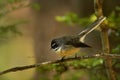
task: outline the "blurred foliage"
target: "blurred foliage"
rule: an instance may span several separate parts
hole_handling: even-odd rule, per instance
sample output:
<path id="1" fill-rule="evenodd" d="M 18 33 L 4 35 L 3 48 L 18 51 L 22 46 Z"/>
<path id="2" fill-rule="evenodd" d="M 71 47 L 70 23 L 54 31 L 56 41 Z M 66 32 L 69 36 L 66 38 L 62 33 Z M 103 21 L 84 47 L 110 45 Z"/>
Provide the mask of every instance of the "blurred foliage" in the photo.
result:
<path id="1" fill-rule="evenodd" d="M 93 75 L 91 74 L 86 74 L 86 72 L 89 73 L 94 73 L 94 75 L 96 75 L 95 79 L 91 79 L 94 80 L 96 80 L 96 77 L 99 77 L 100 75 L 104 76 L 106 75 L 103 75 L 104 70 L 105 71 L 103 64 L 103 59 L 98 59 L 95 58 L 91 59 L 87 59 L 75 61 L 74 60 L 72 61 L 67 62 L 63 62 L 55 64 L 47 65 L 48 66 L 43 66 L 39 67 L 37 71 L 39 71 L 39 72 L 44 74 L 47 73 L 51 72 L 52 71 L 56 74 L 52 75 L 54 76 L 52 80 L 79 80 L 79 79 L 83 77 L 81 76 L 88 75 L 92 78 L 93 78 Z M 61 79 L 63 75 L 65 75 L 67 76 L 63 78 L 65 79 Z M 45 80 L 47 80 L 49 80 L 49 76 L 48 79 L 47 78 L 47 76 Z M 98 79 L 101 80 L 101 79 L 102 78 Z"/>
<path id="2" fill-rule="evenodd" d="M 21 20 L 14 21 L 14 19 L 9 17 L 12 17 L 8 15 L 10 14 L 10 13 L 14 11 L 22 8 L 26 6 L 26 5 L 23 4 L 23 1 L 25 0 L 0 0 L 0 41 L 5 41 L 11 38 L 11 37 L 15 37 L 17 35 L 21 34 L 21 32 L 18 27 L 19 25 L 25 23 L 25 21 Z"/>
<path id="3" fill-rule="evenodd" d="M 109 23 L 109 27 L 113 30 L 114 38 L 115 40 L 119 41 L 120 39 L 120 7 L 116 7 L 115 11 L 113 11 L 110 15 L 108 19 Z M 113 52 L 111 53 L 118 54 L 120 53 L 120 43 L 118 42 L 115 43 L 119 43 L 115 46 L 116 47 L 111 50 Z"/>
<path id="4" fill-rule="evenodd" d="M 18 19 L 18 18 L 15 18 L 15 16 L 14 15 L 16 14 L 14 12 L 18 10 L 23 9 L 23 8 L 30 7 L 33 8 L 34 10 L 38 10 L 38 8 L 39 7 L 37 3 L 30 3 L 29 0 L 0 0 L 0 44 L 2 47 L 0 48 L 1 51 L 0 52 L 1 53 L 1 59 L 0 59 L 2 63 L 0 64 L 7 65 L 6 68 L 9 67 L 10 65 L 8 66 L 8 63 L 11 63 L 12 64 L 15 63 L 15 60 L 20 61 L 18 59 L 14 59 L 15 56 L 17 56 L 15 55 L 17 52 L 18 56 L 21 56 L 19 54 L 20 53 L 19 49 L 17 49 L 17 47 L 20 48 L 21 50 L 24 53 L 24 51 L 26 52 L 27 49 L 26 50 L 21 48 L 20 48 L 19 43 L 17 43 L 17 41 L 15 43 L 13 42 L 12 45 L 18 44 L 16 46 L 13 46 L 11 47 L 11 43 L 7 45 L 5 45 L 5 47 L 4 46 L 2 46 L 2 43 L 3 45 L 11 40 L 17 36 L 19 36 L 22 35 L 22 28 L 21 28 L 23 26 L 23 24 L 26 24 L 29 21 L 27 19 L 20 18 Z M 8 76 L 8 75 L 7 76 L 5 75 L 5 76 L 0 76 L 0 80 L 10 80 L 12 78 L 12 76 Z M 1 71 L 4 69 L 5 69 L 5 67 L 4 66 L 1 66 Z M 13 60 L 10 60 L 10 56 L 12 56 L 11 59 L 14 59 L 14 61 Z M 24 44 L 25 41 L 21 43 L 20 44 Z M 14 76 L 18 78 L 17 75 Z M 7 60 L 10 60 L 10 61 L 7 61 Z M 10 62 L 13 61 L 12 63 Z M 27 42 L 29 42 L 28 40 Z M 16 49 L 18 50 L 16 51 Z M 7 55 L 7 57 L 5 57 Z M 27 77 L 27 75 L 25 77 Z M 19 42 L 19 40 L 18 41 Z M 3 48 L 5 48 L 3 49 Z M 14 49 L 12 50 L 12 49 Z M 32 52 L 31 53 L 32 54 Z M 4 59 L 4 58 L 6 58 Z M 7 59 L 5 60 L 5 59 Z M 37 5 L 37 6 L 36 6 Z M 13 14 L 12 14 L 13 13 Z M 12 14 L 12 15 L 11 14 Z M 13 14 L 14 14 L 14 15 Z M 12 41 L 11 41 L 12 42 Z M 26 44 L 26 43 L 25 43 Z M 25 45 L 26 46 L 26 45 Z M 30 45 L 31 46 L 31 45 Z M 19 58 L 20 59 L 20 58 Z M 24 63 L 24 62 L 23 63 Z M 26 63 L 26 62 L 25 62 Z M 22 76 L 22 75 L 21 75 Z"/>
<path id="5" fill-rule="evenodd" d="M 14 11 L 27 7 L 30 7 L 34 9 L 35 10 L 39 10 L 40 8 L 39 4 L 35 3 L 30 3 L 29 0 L 0 0 L 0 40 L 1 42 L 9 40 L 9 39 L 18 35 L 21 35 L 22 34 L 22 30 L 21 32 L 19 27 L 22 23 L 23 24 L 27 22 L 27 20 L 23 20 L 17 19 L 19 20 L 14 20 L 14 18 L 12 18 L 9 14 Z"/>
<path id="6" fill-rule="evenodd" d="M 74 61 L 63 63 L 51 65 L 53 67 L 46 69 L 43 69 L 47 71 L 54 70 L 56 71 L 56 74 L 54 76 L 54 80 L 80 80 L 80 76 L 89 75 L 90 80 L 108 80 L 106 73 L 106 70 L 104 64 L 104 60 L 100 58 L 101 59 L 95 58 L 91 59 L 87 59 L 78 61 Z M 95 14 L 94 16 L 93 14 L 88 17 L 84 18 L 79 18 L 79 16 L 75 13 L 71 12 L 69 13 L 68 13 L 62 16 L 57 16 L 55 17 L 56 21 L 67 24 L 68 25 L 70 25 L 74 26 L 79 25 L 81 26 L 82 25 L 86 26 L 90 24 L 91 23 L 96 20 Z M 112 31 L 108 34 L 111 36 L 112 35 L 116 35 L 111 38 L 119 41 L 120 39 L 120 7 L 116 7 L 116 9 L 110 13 L 107 17 L 107 24 L 108 28 Z M 120 63 L 119 65 L 120 61 L 120 60 L 113 60 L 113 68 L 116 72 L 118 80 L 120 79 Z M 118 43 L 116 46 L 111 49 L 111 53 L 114 54 L 120 54 L 120 44 L 119 42 L 115 42 Z M 67 74 L 69 74 L 70 79 L 61 79 L 61 76 L 64 76 L 62 75 L 66 73 Z M 69 73 L 70 70 L 74 70 L 78 72 L 72 72 L 75 74 L 70 75 Z M 83 75 L 81 71 L 86 71 L 86 70 L 88 71 L 84 74 Z M 76 74 L 78 74 L 80 75 L 76 77 Z M 115 43 L 110 43 L 111 45 Z M 41 69 L 43 68 L 38 68 Z M 45 66 L 43 67 L 45 68 Z M 47 69 L 51 69 L 49 70 Z"/>
<path id="7" fill-rule="evenodd" d="M 32 8 L 36 10 L 40 10 L 40 5 L 37 3 L 35 3 L 31 5 Z"/>
<path id="8" fill-rule="evenodd" d="M 88 17 L 84 18 L 82 18 L 80 19 L 78 15 L 75 13 L 71 13 L 73 12 L 69 13 L 68 13 L 62 16 L 57 16 L 55 17 L 56 21 L 61 22 L 63 22 L 69 25 L 74 25 L 72 26 L 77 25 L 85 25 L 83 26 L 87 25 L 92 22 L 96 19 L 96 16 L 94 15 L 90 15 L 89 19 Z"/>
<path id="9" fill-rule="evenodd" d="M 112 53 L 117 54 L 119 54 L 120 52 L 120 44 L 118 44 L 113 50 L 112 48 Z"/>

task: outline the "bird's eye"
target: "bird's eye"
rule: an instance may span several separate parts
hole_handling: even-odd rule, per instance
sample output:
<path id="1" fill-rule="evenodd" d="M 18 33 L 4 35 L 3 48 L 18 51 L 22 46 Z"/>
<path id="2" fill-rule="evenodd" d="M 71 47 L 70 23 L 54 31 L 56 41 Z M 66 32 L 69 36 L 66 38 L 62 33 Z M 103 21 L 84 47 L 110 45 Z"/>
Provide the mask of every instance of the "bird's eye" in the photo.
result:
<path id="1" fill-rule="evenodd" d="M 58 44 L 54 39 L 51 43 L 51 48 L 54 49 L 58 47 Z"/>

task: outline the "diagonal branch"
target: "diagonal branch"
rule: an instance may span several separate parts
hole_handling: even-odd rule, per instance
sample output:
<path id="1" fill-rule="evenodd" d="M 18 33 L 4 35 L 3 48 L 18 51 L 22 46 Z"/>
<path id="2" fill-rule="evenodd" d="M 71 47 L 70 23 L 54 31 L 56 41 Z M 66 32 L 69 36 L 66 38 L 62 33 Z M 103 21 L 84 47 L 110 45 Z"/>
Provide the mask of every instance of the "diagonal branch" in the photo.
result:
<path id="1" fill-rule="evenodd" d="M 103 22 L 100 27 L 101 29 L 101 36 L 102 44 L 103 54 L 109 54 L 110 50 L 109 45 L 108 32 L 108 28 L 106 23 L 104 22 Z M 116 75 L 112 67 L 112 59 L 110 57 L 106 57 L 105 62 L 106 70 L 109 80 L 116 80 Z M 102 6 L 103 2 L 103 0 L 94 0 L 94 5 L 95 13 L 98 18 L 102 16 L 103 16 Z M 107 70 L 107 68 L 108 68 L 108 69 Z"/>
<path id="2" fill-rule="evenodd" d="M 51 61 L 40 63 L 35 64 L 31 65 L 21 66 L 15 67 L 5 70 L 1 72 L 0 71 L 0 75 L 2 75 L 13 72 L 21 71 L 28 70 L 29 69 L 38 67 L 47 65 L 59 63 L 63 62 L 67 62 L 76 60 L 80 60 L 92 58 L 104 58 L 105 59 L 107 57 L 115 59 L 120 59 L 120 55 L 114 54 L 97 54 L 89 56 L 84 56 L 69 58 L 61 60 Z"/>

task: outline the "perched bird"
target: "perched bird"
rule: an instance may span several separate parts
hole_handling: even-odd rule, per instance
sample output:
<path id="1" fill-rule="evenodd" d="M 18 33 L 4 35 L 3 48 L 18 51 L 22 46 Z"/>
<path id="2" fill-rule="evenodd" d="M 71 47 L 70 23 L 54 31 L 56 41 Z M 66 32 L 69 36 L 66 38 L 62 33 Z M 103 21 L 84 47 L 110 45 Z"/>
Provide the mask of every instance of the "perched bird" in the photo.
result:
<path id="1" fill-rule="evenodd" d="M 107 17 L 101 17 L 99 18 L 90 25 L 89 26 L 89 27 L 81 32 L 77 35 L 73 36 L 65 36 L 53 39 L 51 42 L 51 48 L 58 54 L 63 57 L 65 57 L 76 53 L 80 51 L 80 48 L 85 48 L 89 47 L 88 48 L 92 46 L 90 46 L 84 42 L 85 37 L 91 32 L 97 28 L 106 18 Z"/>

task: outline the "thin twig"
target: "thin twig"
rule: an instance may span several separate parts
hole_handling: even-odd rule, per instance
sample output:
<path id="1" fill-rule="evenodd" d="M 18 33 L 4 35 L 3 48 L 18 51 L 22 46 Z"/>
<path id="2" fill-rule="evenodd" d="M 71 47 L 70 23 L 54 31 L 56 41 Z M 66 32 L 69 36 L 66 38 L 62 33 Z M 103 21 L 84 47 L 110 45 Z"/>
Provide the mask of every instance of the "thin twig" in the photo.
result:
<path id="1" fill-rule="evenodd" d="M 110 52 L 109 53 L 110 50 L 109 45 L 108 32 L 108 28 L 105 22 L 103 22 L 100 27 L 101 27 L 101 38 L 102 42 L 103 54 L 109 54 Z M 107 58 L 106 56 L 105 63 L 106 69 L 109 80 L 116 80 L 116 75 L 112 67 L 112 59 L 108 56 Z M 103 2 L 103 0 L 94 0 L 94 6 L 96 15 L 98 18 L 102 16 L 103 16 L 102 6 Z M 107 70 L 107 68 L 108 68 L 108 69 Z"/>
<path id="2" fill-rule="evenodd" d="M 100 54 L 97 54 L 89 56 L 84 56 L 69 58 L 61 60 L 51 61 L 40 63 L 35 64 L 31 65 L 21 66 L 15 67 L 5 70 L 1 72 L 0 71 L 0 75 L 2 75 L 13 72 L 21 71 L 29 69 L 38 67 L 47 65 L 52 64 L 60 63 L 63 62 L 67 62 L 76 60 L 80 60 L 92 58 L 104 58 L 108 57 L 116 59 L 120 59 L 120 55 L 114 54 L 106 54 L 108 55 Z"/>

